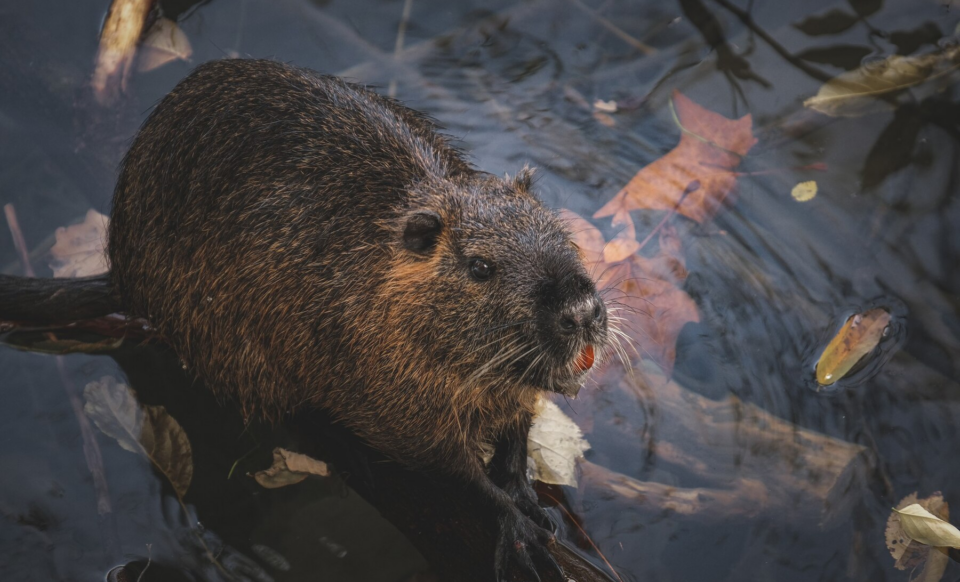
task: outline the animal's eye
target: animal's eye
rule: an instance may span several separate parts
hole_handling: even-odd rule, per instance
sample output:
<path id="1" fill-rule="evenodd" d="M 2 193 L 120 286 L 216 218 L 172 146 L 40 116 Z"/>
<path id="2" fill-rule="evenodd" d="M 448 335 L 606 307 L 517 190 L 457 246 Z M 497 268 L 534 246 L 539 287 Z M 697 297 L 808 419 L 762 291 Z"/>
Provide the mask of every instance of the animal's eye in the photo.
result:
<path id="1" fill-rule="evenodd" d="M 470 272 L 474 279 L 481 281 L 488 280 L 493 274 L 494 268 L 487 261 L 478 258 L 470 259 L 469 266 Z"/>

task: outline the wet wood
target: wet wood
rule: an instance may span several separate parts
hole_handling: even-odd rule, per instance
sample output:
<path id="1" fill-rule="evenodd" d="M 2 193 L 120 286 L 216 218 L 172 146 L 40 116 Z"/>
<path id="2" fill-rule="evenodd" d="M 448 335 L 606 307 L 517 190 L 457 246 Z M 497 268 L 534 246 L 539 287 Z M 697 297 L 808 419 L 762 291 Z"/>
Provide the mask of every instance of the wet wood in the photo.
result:
<path id="1" fill-rule="evenodd" d="M 303 443 L 311 443 L 315 450 L 303 452 L 332 464 L 351 488 L 377 509 L 394 525 L 400 529 L 429 562 L 441 580 L 453 582 L 494 582 L 493 556 L 497 526 L 494 512 L 479 499 L 466 493 L 461 485 L 443 476 L 408 470 L 386 459 L 364 445 L 348 432 L 333 425 L 317 415 L 298 418 L 294 426 Z M 613 582 L 612 578 L 563 543 L 558 543 L 550 550 L 569 580 L 580 582 Z"/>
<path id="2" fill-rule="evenodd" d="M 703 397 L 655 374 L 624 379 L 622 385 L 642 399 L 656 421 L 649 451 L 658 464 L 677 474 L 692 477 L 702 486 L 690 489 L 642 481 L 587 463 L 581 464 L 584 489 L 599 488 L 612 492 L 626 500 L 647 505 L 653 510 L 669 509 L 681 514 L 708 519 L 722 519 L 736 516 L 749 517 L 762 512 L 772 512 L 781 517 L 814 513 L 823 521 L 834 521 L 846 514 L 854 500 L 844 493 L 864 476 L 866 465 L 864 447 L 797 426 L 733 396 L 717 401 Z"/>

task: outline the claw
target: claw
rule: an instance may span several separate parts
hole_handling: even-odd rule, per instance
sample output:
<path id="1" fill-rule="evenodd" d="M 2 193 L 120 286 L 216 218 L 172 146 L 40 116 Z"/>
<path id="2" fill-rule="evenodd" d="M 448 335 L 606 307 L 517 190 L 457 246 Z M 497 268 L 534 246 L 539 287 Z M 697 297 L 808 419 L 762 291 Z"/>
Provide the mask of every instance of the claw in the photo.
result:
<path id="1" fill-rule="evenodd" d="M 529 582 L 541 582 L 540 572 L 544 574 L 547 580 L 565 581 L 562 570 L 549 552 L 548 547 L 553 543 L 554 537 L 552 533 L 537 526 L 530 520 L 516 510 L 503 518 L 495 555 L 495 568 L 498 581 L 505 582 L 511 579 Z"/>

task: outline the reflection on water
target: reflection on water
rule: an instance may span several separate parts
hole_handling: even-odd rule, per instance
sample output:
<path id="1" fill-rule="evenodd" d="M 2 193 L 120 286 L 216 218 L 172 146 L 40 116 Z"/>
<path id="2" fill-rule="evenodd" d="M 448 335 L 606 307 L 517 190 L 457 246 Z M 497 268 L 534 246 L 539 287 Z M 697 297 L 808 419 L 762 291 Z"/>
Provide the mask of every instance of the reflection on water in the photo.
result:
<path id="1" fill-rule="evenodd" d="M 884 530 L 891 507 L 915 490 L 921 498 L 941 490 L 947 503 L 958 503 L 956 448 L 960 418 L 960 206 L 957 165 L 960 131 L 955 40 L 960 8 L 937 0 L 904 0 L 794 3 L 680 0 L 676 2 L 514 1 L 443 3 L 413 0 L 401 49 L 395 47 L 404 1 L 159 2 L 167 17 L 177 20 L 193 47 L 192 63 L 176 61 L 130 78 L 127 98 L 109 110 L 95 108 L 81 90 L 91 70 L 106 1 L 83 4 L 47 0 L 0 6 L 0 203 L 14 205 L 35 266 L 43 276 L 55 228 L 80 220 L 90 208 L 107 213 L 116 164 L 148 109 L 198 62 L 233 55 L 276 58 L 374 85 L 438 119 L 483 169 L 501 174 L 530 163 L 540 169 L 538 188 L 549 203 L 589 218 L 642 168 L 670 151 L 682 136 L 670 108 L 672 90 L 729 119 L 751 114 L 757 143 L 737 165 L 736 203 L 702 224 L 672 216 L 685 274 L 677 288 L 692 299 L 698 315 L 677 330 L 671 379 L 644 363 L 645 375 L 628 375 L 617 362 L 605 367 L 579 400 L 560 403 L 591 441 L 579 488 L 565 495 L 587 534 L 624 579 L 719 580 L 908 580 L 884 547 Z M 185 499 L 190 518 L 146 461 L 97 434 L 112 511 L 100 512 L 77 421 L 52 356 L 1 350 L 4 406 L 0 410 L 0 571 L 5 579 L 98 579 L 117 564 L 131 562 L 129 576 L 153 568 L 155 579 L 222 579 L 204 553 L 210 549 L 250 580 L 412 580 L 426 569 L 421 557 L 371 509 L 336 482 L 311 481 L 283 490 L 260 490 L 246 474 L 266 467 L 272 447 L 292 438 L 272 426 L 244 425 L 238 412 L 194 388 L 169 354 L 152 346 L 123 349 L 114 356 L 65 356 L 67 380 L 78 389 L 103 376 L 127 377 L 143 402 L 163 405 L 191 437 L 196 475 Z M 816 358 L 848 317 L 876 307 L 892 312 L 897 326 L 894 339 L 830 392 L 810 390 Z M 802 105 L 840 73 L 947 54 L 906 86 L 851 116 L 829 117 Z M 640 241 L 657 228 L 666 212 L 640 209 L 629 214 Z M 14 246 L 5 235 L 0 241 L 0 269 L 21 273 Z M 817 182 L 817 196 L 802 204 L 790 196 L 794 185 L 811 179 Z M 621 229 L 604 218 L 590 221 L 609 242 Z M 641 253 L 651 261 L 668 240 L 658 234 Z M 943 579 L 957 579 L 960 567 L 950 561 Z M 190 521 L 203 523 L 202 545 Z M 603 563 L 587 543 L 583 551 Z"/>

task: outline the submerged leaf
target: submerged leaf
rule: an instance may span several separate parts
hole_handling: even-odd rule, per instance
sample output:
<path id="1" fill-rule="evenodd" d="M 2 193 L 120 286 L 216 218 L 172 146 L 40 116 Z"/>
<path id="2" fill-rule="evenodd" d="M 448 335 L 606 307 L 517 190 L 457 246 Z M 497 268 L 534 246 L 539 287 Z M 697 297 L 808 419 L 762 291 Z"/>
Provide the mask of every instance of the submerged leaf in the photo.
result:
<path id="1" fill-rule="evenodd" d="M 329 476 L 330 472 L 328 465 L 323 462 L 302 454 L 293 452 L 282 448 L 274 448 L 273 453 L 273 463 L 270 468 L 257 472 L 253 476 L 257 483 L 266 488 L 278 488 L 299 483 L 310 475 Z"/>
<path id="2" fill-rule="evenodd" d="M 591 445 L 584 439 L 578 425 L 572 420 L 553 402 L 541 397 L 537 404 L 536 415 L 528 435 L 529 467 L 534 479 L 547 484 L 567 485 L 573 487 L 577 486 L 575 471 L 576 462 Z"/>
<path id="3" fill-rule="evenodd" d="M 132 389 L 108 376 L 99 381 L 88 383 L 84 390 L 85 403 L 84 411 L 105 434 L 115 439 L 123 449 L 145 456 L 167 479 L 181 499 L 185 495 L 192 480 L 193 470 L 191 445 L 184 431 L 162 406 L 139 406 Z"/>
<path id="4" fill-rule="evenodd" d="M 176 22 L 166 18 L 159 18 L 147 33 L 142 43 L 138 61 L 138 71 L 143 72 L 152 70 L 174 60 L 188 60 L 192 55 L 192 47 L 185 33 L 177 26 Z"/>
<path id="5" fill-rule="evenodd" d="M 108 272 L 106 248 L 108 217 L 90 208 L 87 213 L 83 222 L 67 227 L 60 227 L 55 231 L 56 242 L 50 251 L 52 259 L 50 265 L 55 277 L 84 277 L 97 275 Z"/>
<path id="6" fill-rule="evenodd" d="M 865 356 L 875 349 L 885 334 L 891 319 L 890 313 L 881 307 L 862 313 L 851 316 L 824 350 L 816 365 L 816 379 L 821 386 L 829 386 L 843 378 Z"/>
<path id="7" fill-rule="evenodd" d="M 893 55 L 881 61 L 866 64 L 857 69 L 842 74 L 832 79 L 822 86 L 816 95 L 804 101 L 804 105 L 828 116 L 857 116 L 890 109 L 894 106 L 893 100 L 898 92 L 953 72 L 960 67 L 960 46 L 956 46 L 937 53 L 908 57 Z"/>
<path id="8" fill-rule="evenodd" d="M 735 171 L 742 159 L 757 141 L 752 132 L 752 117 L 748 114 L 736 120 L 730 119 L 702 107 L 675 90 L 671 101 L 681 133 L 680 141 L 674 149 L 640 170 L 612 199 L 594 214 L 594 218 L 616 215 L 639 209 L 650 209 L 674 211 L 700 223 L 710 220 L 729 202 L 738 177 Z"/>
<path id="9" fill-rule="evenodd" d="M 930 546 L 939 547 L 949 547 L 960 548 L 960 531 L 956 527 L 932 514 L 919 504 L 915 503 L 901 509 L 893 509 L 899 514 L 901 526 L 905 534 L 911 539 Z"/>
<path id="10" fill-rule="evenodd" d="M 115 378 L 106 375 L 100 381 L 88 383 L 84 390 L 85 405 L 84 411 L 104 434 L 113 438 L 126 450 L 141 454 L 143 450 L 139 442 L 143 423 L 143 413 L 131 390 L 125 385 L 117 382 Z"/>

